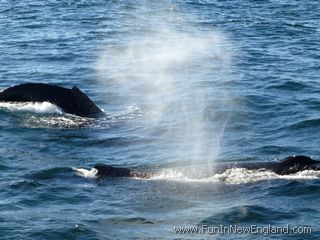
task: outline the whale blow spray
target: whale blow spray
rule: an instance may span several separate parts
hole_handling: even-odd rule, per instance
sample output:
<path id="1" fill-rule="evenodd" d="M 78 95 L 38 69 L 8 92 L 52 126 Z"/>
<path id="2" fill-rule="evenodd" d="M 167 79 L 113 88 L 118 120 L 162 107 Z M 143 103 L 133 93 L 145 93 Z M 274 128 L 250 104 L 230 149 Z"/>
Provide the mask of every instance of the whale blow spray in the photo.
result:
<path id="1" fill-rule="evenodd" d="M 148 3 L 130 8 L 123 7 L 126 19 L 119 19 L 117 28 L 126 30 L 127 38 L 119 42 L 109 41 L 97 63 L 98 76 L 108 89 L 118 89 L 111 94 L 120 95 L 128 101 L 149 110 L 150 118 L 146 123 L 150 129 L 164 126 L 160 137 L 165 143 L 172 155 L 171 158 L 180 163 L 184 162 L 193 163 L 214 161 L 218 156 L 225 125 L 229 117 L 228 114 L 217 115 L 230 100 L 224 88 L 224 82 L 229 80 L 229 70 L 232 58 L 229 49 L 229 43 L 226 38 L 221 32 L 211 29 L 206 29 L 200 26 L 189 26 L 188 19 L 181 15 L 175 5 L 160 1 L 156 3 Z"/>

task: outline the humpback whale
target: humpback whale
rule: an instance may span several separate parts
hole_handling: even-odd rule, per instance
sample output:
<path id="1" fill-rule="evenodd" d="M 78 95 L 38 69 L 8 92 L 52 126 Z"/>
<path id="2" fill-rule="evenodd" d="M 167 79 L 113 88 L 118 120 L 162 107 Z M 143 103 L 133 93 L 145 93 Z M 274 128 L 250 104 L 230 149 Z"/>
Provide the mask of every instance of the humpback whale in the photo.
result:
<path id="1" fill-rule="evenodd" d="M 0 102 L 49 102 L 57 106 L 67 113 L 83 117 L 91 117 L 96 118 L 104 115 L 103 111 L 99 109 L 87 95 L 82 92 L 79 88 L 75 87 L 69 89 L 53 85 L 40 83 L 26 83 L 7 88 L 0 93 Z"/>
<path id="2" fill-rule="evenodd" d="M 245 168 L 249 170 L 266 170 L 274 172 L 280 175 L 284 175 L 293 174 L 305 170 L 320 170 L 320 161 L 313 160 L 312 158 L 304 156 L 290 156 L 280 161 L 275 162 L 271 162 L 249 163 L 250 162 L 242 163 L 224 164 L 220 164 L 214 169 L 215 173 L 222 173 L 228 169 L 235 168 Z M 115 167 L 107 165 L 101 164 L 93 165 L 93 169 L 97 178 L 103 178 L 112 177 L 110 178 L 119 177 L 131 177 L 148 178 L 152 177 L 152 173 L 145 172 L 141 171 L 132 170 L 127 168 Z"/>

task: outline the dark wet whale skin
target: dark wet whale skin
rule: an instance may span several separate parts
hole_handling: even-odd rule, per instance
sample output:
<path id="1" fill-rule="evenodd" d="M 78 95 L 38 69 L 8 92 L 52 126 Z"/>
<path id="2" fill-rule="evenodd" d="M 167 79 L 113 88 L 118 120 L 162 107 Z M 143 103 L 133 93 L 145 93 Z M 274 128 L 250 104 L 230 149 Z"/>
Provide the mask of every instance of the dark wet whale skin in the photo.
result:
<path id="1" fill-rule="evenodd" d="M 53 85 L 40 83 L 26 83 L 7 88 L 0 93 L 0 102 L 44 102 L 46 101 L 56 105 L 60 108 L 66 113 L 72 114 L 83 117 L 92 117 L 94 118 L 103 116 L 104 114 L 90 99 L 87 95 L 82 92 L 79 88 L 75 87 L 69 89 Z"/>
<path id="2" fill-rule="evenodd" d="M 237 163 L 230 165 L 222 165 L 222 166 L 219 172 L 224 171 L 227 169 L 232 168 L 245 168 L 250 170 L 263 169 L 271 171 L 276 173 L 280 175 L 284 175 L 293 174 L 300 171 L 307 170 L 320 170 L 320 161 L 313 160 L 312 158 L 306 156 L 300 155 L 298 156 L 290 156 L 278 162 L 270 162 L 248 163 Z"/>
<path id="3" fill-rule="evenodd" d="M 278 162 L 247 163 L 220 164 L 215 168 L 215 173 L 222 173 L 228 169 L 235 168 L 245 168 L 251 170 L 257 170 L 259 169 L 264 170 L 268 170 L 276 173 L 280 175 L 284 175 L 293 174 L 305 170 L 320 170 L 320 161 L 313 160 L 312 158 L 304 156 L 290 156 Z M 106 165 L 102 164 L 98 164 L 93 167 L 97 170 L 96 176 L 99 178 L 114 177 L 135 177 L 148 178 L 152 176 L 151 173 L 135 171 L 125 168 L 119 168 Z"/>

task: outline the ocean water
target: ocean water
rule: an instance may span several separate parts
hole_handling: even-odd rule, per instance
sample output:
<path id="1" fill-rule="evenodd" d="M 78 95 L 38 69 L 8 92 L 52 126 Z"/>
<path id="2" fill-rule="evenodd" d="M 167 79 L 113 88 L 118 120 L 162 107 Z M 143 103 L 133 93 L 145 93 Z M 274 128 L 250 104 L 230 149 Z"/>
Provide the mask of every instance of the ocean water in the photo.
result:
<path id="1" fill-rule="evenodd" d="M 174 1 L 115 1 L 35 0 L 17 1 L 1 0 L 0 8 L 0 89 L 25 82 L 42 82 L 66 87 L 79 86 L 107 115 L 101 119 L 87 119 L 65 114 L 54 105 L 47 103 L 0 103 L 0 239 L 320 239 L 320 210 L 319 206 L 320 172 L 306 171 L 288 176 L 280 176 L 271 172 L 251 171 L 243 169 L 232 169 L 220 174 L 212 174 L 215 164 L 224 162 L 261 161 L 275 161 L 298 153 L 320 159 L 320 87 L 319 83 L 320 57 L 320 6 L 318 1 L 257 1 L 180 0 Z M 312 227 L 312 234 L 180 234 L 175 232 L 175 227 L 186 226 L 264 226 Z M 100 180 L 80 168 L 90 170 L 95 163 L 101 163 L 151 172 L 155 175 L 150 179 L 125 178 Z"/>

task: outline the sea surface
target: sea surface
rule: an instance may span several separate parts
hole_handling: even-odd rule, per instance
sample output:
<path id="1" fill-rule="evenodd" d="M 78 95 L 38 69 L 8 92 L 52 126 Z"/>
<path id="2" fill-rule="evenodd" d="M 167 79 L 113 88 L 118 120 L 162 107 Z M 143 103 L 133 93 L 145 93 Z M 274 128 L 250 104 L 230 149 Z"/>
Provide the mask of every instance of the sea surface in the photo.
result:
<path id="1" fill-rule="evenodd" d="M 30 0 L 20 1 L 0 0 L 0 89 L 27 82 L 54 84 L 69 88 L 76 86 L 86 93 L 107 115 L 102 119 L 89 119 L 66 114 L 50 103 L 0 103 L 0 239 L 235 239 L 320 239 L 320 172 L 305 171 L 283 177 L 267 171 L 251 171 L 244 169 L 232 169 L 220 174 L 213 174 L 215 163 L 277 161 L 290 155 L 306 155 L 320 160 L 320 3 L 316 0 L 301 1 L 293 0 L 247 0 L 231 1 L 209 0 L 138 1 Z M 246 233 L 216 234 L 204 233 L 180 234 L 175 231 L 177 227 L 236 226 L 284 227 L 288 225 L 292 227 L 312 227 L 312 234 L 254 234 Z M 97 179 L 89 170 L 98 163 L 152 172 L 152 179 L 127 178 L 111 179 Z"/>

